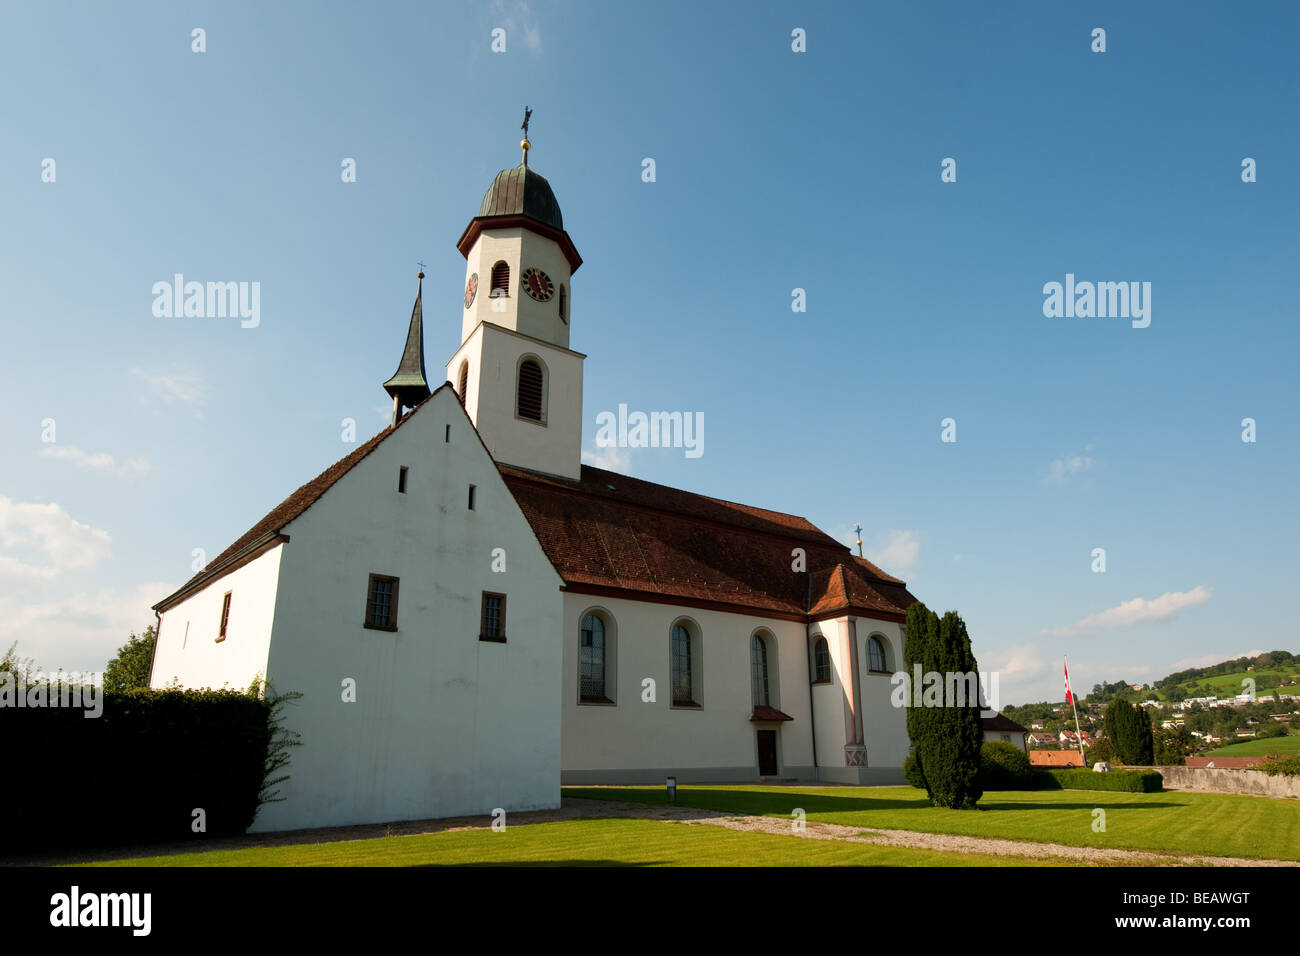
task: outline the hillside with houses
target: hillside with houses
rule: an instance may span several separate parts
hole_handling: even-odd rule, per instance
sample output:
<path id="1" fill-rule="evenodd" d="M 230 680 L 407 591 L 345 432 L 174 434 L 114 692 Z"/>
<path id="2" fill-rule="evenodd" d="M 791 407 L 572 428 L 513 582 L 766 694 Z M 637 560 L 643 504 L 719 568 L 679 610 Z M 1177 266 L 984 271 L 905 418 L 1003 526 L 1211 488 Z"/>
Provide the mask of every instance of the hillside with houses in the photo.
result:
<path id="1" fill-rule="evenodd" d="M 1243 657 L 1204 667 L 1177 672 L 1153 683 L 1101 682 L 1077 702 L 1078 733 L 1073 710 L 1064 700 L 1003 707 L 1003 714 L 1027 728 L 1026 745 L 1034 762 L 1044 766 L 1078 764 L 1081 749 L 1087 764 L 1114 760 L 1114 752 L 1106 735 L 1105 712 L 1113 701 L 1122 699 L 1140 708 L 1152 722 L 1156 764 L 1175 765 L 1229 748 L 1226 753 L 1253 756 L 1300 753 L 1300 656 L 1287 651 L 1271 651 L 1252 657 Z"/>

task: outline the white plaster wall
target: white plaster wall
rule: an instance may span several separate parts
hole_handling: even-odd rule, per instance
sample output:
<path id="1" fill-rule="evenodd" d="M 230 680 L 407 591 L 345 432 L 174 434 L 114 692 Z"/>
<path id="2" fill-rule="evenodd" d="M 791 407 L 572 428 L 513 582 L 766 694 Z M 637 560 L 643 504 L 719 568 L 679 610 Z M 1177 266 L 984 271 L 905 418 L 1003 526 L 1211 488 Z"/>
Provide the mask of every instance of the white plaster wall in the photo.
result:
<path id="1" fill-rule="evenodd" d="M 815 708 L 818 764 L 823 767 L 837 767 L 845 765 L 844 747 L 847 741 L 845 720 L 846 702 L 850 690 L 844 679 L 848 670 L 844 657 L 845 641 L 841 638 L 845 620 L 827 620 L 814 625 L 814 633 L 826 638 L 832 662 L 831 683 L 813 685 L 813 699 Z"/>
<path id="2" fill-rule="evenodd" d="M 572 283 L 568 261 L 558 243 L 521 227 L 507 229 L 487 229 L 482 232 L 467 255 L 466 283 L 474 272 L 479 276 L 478 292 L 470 308 L 463 314 L 462 341 L 468 337 L 479 322 L 489 322 L 567 348 L 571 327 L 559 318 L 559 288 L 565 285 L 569 298 L 569 322 L 572 323 Z M 556 290 L 549 301 L 540 303 L 521 290 L 522 272 L 531 267 L 538 268 L 552 280 Z M 504 261 L 510 265 L 510 295 L 497 301 L 505 307 L 495 311 L 490 293 L 492 267 L 498 261 Z"/>
<path id="3" fill-rule="evenodd" d="M 900 624 L 860 617 L 855 619 L 857 634 L 864 735 L 868 766 L 875 768 L 900 768 L 909 750 L 905 708 L 893 706 L 890 699 L 894 687 L 890 680 L 890 673 L 903 670 L 902 628 Z M 885 645 L 887 674 L 870 673 L 867 639 L 876 635 Z"/>
<path id="4" fill-rule="evenodd" d="M 778 758 L 781 773 L 812 764 L 806 631 L 802 623 L 763 619 L 746 615 L 566 592 L 564 596 L 563 662 L 563 769 L 574 779 L 590 779 L 590 771 L 608 771 L 610 781 L 627 779 L 625 772 L 643 769 L 684 771 L 728 768 L 757 777 L 756 726 L 749 721 L 752 712 L 750 638 L 756 628 L 765 627 L 775 639 L 775 662 L 769 649 L 770 682 L 774 705 L 795 719 L 779 725 Z M 578 703 L 580 618 L 592 608 L 605 610 L 614 617 L 617 628 L 617 675 L 607 674 L 607 680 L 616 680 L 616 706 Z M 683 615 L 699 625 L 703 652 L 701 709 L 671 707 L 670 626 Z M 642 703 L 641 682 L 646 676 L 656 680 L 657 702 Z"/>
<path id="5" fill-rule="evenodd" d="M 469 377 L 466 409 L 479 431 L 483 441 L 497 461 L 574 479 L 580 476 L 581 456 L 583 355 L 554 347 L 487 324 L 478 327 L 447 364 L 448 379 L 457 384 L 461 360 L 469 360 Z M 542 363 L 544 372 L 544 425 L 516 416 L 517 370 L 523 356 L 534 356 Z"/>
<path id="6" fill-rule="evenodd" d="M 283 544 L 278 545 L 161 614 L 160 634 L 154 658 L 151 687 L 164 688 L 177 679 L 182 687 L 246 690 L 254 679 L 265 675 Z M 224 594 L 232 592 L 226 639 L 217 644 Z"/>
<path id="7" fill-rule="evenodd" d="M 287 710 L 289 726 L 303 734 L 280 790 L 287 801 L 265 806 L 252 827 L 256 831 L 434 817 L 559 806 L 562 605 L 559 579 L 449 388 L 437 394 L 288 527 L 268 670 L 274 688 L 305 695 Z M 371 572 L 400 577 L 396 632 L 364 628 L 368 578 Z M 506 644 L 479 641 L 481 591 L 506 593 Z M 345 677 L 356 681 L 356 703 L 343 703 L 341 689 Z M 491 571 L 494 547 L 506 550 L 506 573 Z M 407 494 L 397 493 L 399 466 L 408 466 Z M 476 510 L 467 509 L 469 484 L 477 485 Z"/>

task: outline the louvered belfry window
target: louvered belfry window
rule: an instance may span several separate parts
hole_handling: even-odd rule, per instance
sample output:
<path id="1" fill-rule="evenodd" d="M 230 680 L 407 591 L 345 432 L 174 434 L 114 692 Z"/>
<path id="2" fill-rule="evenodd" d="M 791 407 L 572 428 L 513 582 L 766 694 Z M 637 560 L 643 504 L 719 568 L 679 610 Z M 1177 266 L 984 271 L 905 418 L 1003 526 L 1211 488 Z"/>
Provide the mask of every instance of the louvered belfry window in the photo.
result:
<path id="1" fill-rule="evenodd" d="M 493 266 L 492 273 L 490 297 L 509 296 L 510 274 L 510 267 L 505 261 L 499 261 Z"/>
<path id="2" fill-rule="evenodd" d="M 461 365 L 459 373 L 458 392 L 461 404 L 464 405 L 466 400 L 466 395 L 468 380 L 468 361 L 463 361 Z"/>
<path id="3" fill-rule="evenodd" d="M 540 366 L 536 361 L 529 359 L 520 364 L 518 377 L 517 413 L 519 417 L 538 422 L 542 422 L 543 374 Z"/>

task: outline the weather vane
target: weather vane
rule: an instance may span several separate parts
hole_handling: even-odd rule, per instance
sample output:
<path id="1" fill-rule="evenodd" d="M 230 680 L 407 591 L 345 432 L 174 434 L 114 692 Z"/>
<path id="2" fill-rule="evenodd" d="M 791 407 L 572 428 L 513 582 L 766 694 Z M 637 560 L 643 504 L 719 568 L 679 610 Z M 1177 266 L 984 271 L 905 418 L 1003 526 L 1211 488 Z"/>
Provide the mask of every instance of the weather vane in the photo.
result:
<path id="1" fill-rule="evenodd" d="M 425 265 L 423 262 L 418 260 L 417 263 L 419 267 L 419 277 L 423 279 Z"/>
<path id="2" fill-rule="evenodd" d="M 528 130 L 532 109 L 526 106 L 525 111 L 524 120 L 521 126 L 524 136 L 520 144 L 523 153 L 522 160 L 522 165 L 527 166 L 527 154 L 531 144 L 528 139 Z"/>
<path id="3" fill-rule="evenodd" d="M 857 539 L 856 543 L 858 547 L 859 557 L 863 556 L 862 552 L 861 527 L 860 523 L 855 523 L 855 531 L 857 535 Z"/>

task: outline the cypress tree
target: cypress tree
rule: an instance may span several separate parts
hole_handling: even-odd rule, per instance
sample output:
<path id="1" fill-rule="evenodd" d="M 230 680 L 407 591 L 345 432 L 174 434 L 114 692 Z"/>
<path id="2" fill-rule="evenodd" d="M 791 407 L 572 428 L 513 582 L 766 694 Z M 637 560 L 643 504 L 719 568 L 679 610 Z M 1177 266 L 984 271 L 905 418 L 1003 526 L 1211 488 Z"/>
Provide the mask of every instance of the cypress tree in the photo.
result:
<path id="1" fill-rule="evenodd" d="M 937 806 L 958 809 L 973 809 L 983 793 L 978 781 L 982 735 L 980 720 L 981 703 L 977 694 L 974 700 L 964 702 L 967 706 L 953 706 L 956 702 L 945 698 L 941 707 L 909 706 L 907 717 L 908 732 L 914 746 L 916 763 L 931 800 Z M 977 667 L 965 624 L 955 612 L 947 612 L 942 619 L 919 603 L 909 608 L 906 621 L 905 663 L 910 675 L 914 673 L 913 665 L 918 663 L 923 674 L 964 674 L 977 672 Z"/>

